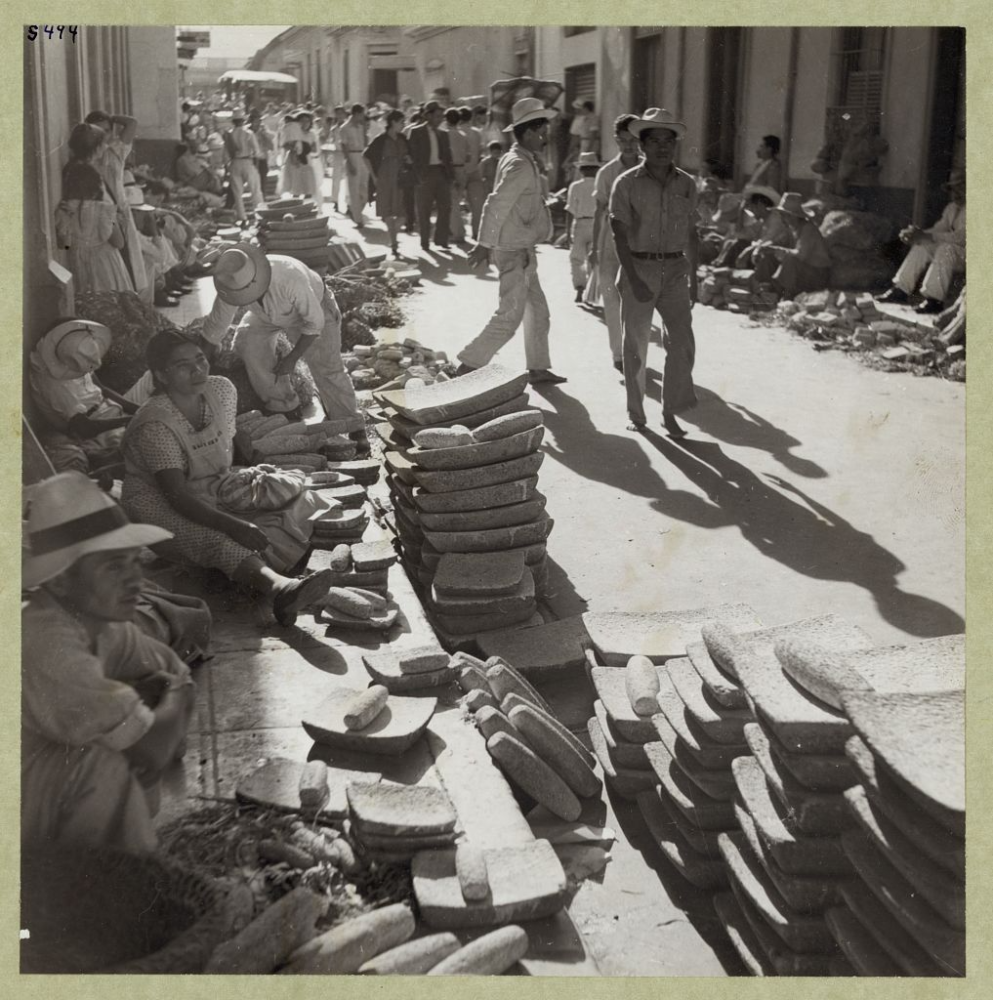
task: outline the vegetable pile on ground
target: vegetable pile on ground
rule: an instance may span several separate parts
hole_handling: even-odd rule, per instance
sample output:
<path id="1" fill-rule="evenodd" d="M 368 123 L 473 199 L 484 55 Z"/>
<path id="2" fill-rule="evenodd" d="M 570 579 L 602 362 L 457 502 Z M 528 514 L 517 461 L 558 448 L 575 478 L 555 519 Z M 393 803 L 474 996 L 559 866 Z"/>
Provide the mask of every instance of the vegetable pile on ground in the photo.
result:
<path id="1" fill-rule="evenodd" d="M 342 348 L 344 352 L 358 345 L 373 345 L 376 341 L 373 331 L 380 328 L 397 328 L 403 325 L 405 317 L 397 299 L 412 292 L 410 282 L 396 276 L 389 270 L 355 265 L 328 276 L 325 280 L 326 285 L 334 294 L 342 315 Z"/>
<path id="2" fill-rule="evenodd" d="M 444 381 L 453 376 L 455 369 L 444 352 L 436 352 L 413 339 L 409 338 L 401 342 L 370 345 L 359 344 L 343 354 L 343 361 L 356 389 L 370 389 L 383 387 L 400 388 L 413 379 L 418 379 L 427 386 L 437 381 Z"/>

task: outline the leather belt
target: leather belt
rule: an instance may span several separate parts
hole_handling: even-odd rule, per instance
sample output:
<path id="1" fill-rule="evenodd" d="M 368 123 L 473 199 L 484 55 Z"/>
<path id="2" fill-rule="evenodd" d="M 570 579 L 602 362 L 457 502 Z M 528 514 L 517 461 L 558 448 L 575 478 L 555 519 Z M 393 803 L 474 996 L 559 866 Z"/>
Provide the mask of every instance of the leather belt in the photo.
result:
<path id="1" fill-rule="evenodd" d="M 632 256 L 637 259 L 654 260 L 661 260 L 676 259 L 684 257 L 684 252 L 680 251 L 667 253 L 637 252 L 632 252 Z"/>

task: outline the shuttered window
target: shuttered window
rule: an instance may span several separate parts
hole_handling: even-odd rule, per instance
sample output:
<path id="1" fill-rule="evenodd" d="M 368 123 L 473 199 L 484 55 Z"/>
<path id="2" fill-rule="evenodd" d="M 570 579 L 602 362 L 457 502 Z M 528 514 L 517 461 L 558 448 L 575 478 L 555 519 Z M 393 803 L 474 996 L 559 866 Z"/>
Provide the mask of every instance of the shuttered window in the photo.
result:
<path id="1" fill-rule="evenodd" d="M 592 63 L 573 67 L 569 67 L 565 70 L 566 100 L 566 107 L 571 109 L 573 101 L 591 101 L 596 102 L 596 66 Z"/>

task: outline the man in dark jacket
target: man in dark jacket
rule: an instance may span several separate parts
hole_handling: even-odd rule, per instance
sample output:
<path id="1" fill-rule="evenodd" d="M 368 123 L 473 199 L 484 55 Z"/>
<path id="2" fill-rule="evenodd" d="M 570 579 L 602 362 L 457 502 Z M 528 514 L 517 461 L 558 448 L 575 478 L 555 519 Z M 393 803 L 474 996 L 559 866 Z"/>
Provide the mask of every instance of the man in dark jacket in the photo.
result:
<path id="1" fill-rule="evenodd" d="M 438 129 L 444 118 L 443 108 L 435 101 L 429 101 L 424 108 L 424 122 L 411 129 L 409 137 L 410 151 L 418 181 L 416 194 L 421 245 L 424 250 L 429 249 L 430 241 L 432 209 L 437 209 L 437 218 L 435 233 L 435 244 L 446 250 L 449 246 L 451 201 L 451 190 L 453 175 L 451 152 L 448 134 Z"/>

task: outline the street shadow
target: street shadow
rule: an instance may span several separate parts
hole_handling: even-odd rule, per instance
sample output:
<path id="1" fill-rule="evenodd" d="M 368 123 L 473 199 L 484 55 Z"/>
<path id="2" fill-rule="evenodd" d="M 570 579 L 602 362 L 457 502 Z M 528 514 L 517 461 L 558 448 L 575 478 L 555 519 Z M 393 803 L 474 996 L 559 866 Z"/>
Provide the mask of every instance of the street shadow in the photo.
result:
<path id="1" fill-rule="evenodd" d="M 826 478 L 828 473 L 816 463 L 793 454 L 791 450 L 803 443 L 787 432 L 740 404 L 728 401 L 706 387 L 696 386 L 698 406 L 680 415 L 681 420 L 694 424 L 705 433 L 728 444 L 762 450 L 766 452 L 791 472 L 810 478 Z M 660 379 L 660 374 L 653 370 L 648 374 Z"/>
<path id="2" fill-rule="evenodd" d="M 587 610 L 588 602 L 576 591 L 564 569 L 551 557 L 547 556 L 547 565 L 548 577 L 545 591 L 540 602 L 551 609 L 556 619 L 582 614 Z M 554 545 L 554 531 L 550 539 L 550 544 Z M 548 513 L 554 518 L 554 509 Z"/>
<path id="3" fill-rule="evenodd" d="M 668 491 L 659 493 L 650 506 L 668 517 L 707 527 L 737 527 L 745 539 L 764 555 L 803 575 L 816 579 L 849 582 L 870 592 L 882 617 L 899 630 L 921 638 L 964 632 L 965 622 L 955 611 L 925 596 L 902 591 L 896 580 L 906 567 L 901 560 L 871 537 L 782 478 L 768 474 L 764 479 L 725 455 L 718 444 L 685 439 L 678 444 L 648 429 L 642 437 L 706 494 L 703 517 L 698 507 L 685 505 L 685 497 Z"/>

